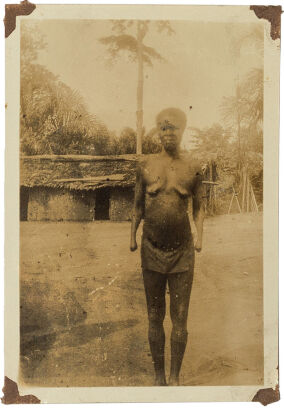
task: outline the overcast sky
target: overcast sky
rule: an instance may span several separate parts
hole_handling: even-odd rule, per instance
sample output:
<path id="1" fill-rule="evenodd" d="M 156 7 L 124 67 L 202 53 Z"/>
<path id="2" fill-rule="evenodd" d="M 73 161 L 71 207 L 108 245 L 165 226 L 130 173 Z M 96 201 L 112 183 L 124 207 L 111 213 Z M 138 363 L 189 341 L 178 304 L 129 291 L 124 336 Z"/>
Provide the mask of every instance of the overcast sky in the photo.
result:
<path id="1" fill-rule="evenodd" d="M 158 34 L 155 22 L 151 22 L 150 28 L 143 43 L 154 48 L 165 58 L 166 62 L 154 61 L 154 68 L 145 67 L 144 98 L 144 124 L 147 131 L 155 125 L 155 116 L 162 109 L 169 106 L 179 107 L 187 113 L 188 126 L 199 127 L 209 126 L 213 123 L 221 121 L 219 107 L 223 96 L 234 95 L 237 75 L 241 77 L 254 67 L 262 67 L 263 63 L 262 51 L 247 38 L 242 43 L 240 54 L 234 45 L 251 30 L 263 23 L 247 24 L 204 23 L 185 21 L 170 21 L 175 33 L 169 37 L 166 33 Z M 107 63 L 108 55 L 105 47 L 97 39 L 111 34 L 111 23 L 106 20 L 45 20 L 40 23 L 38 31 L 44 35 L 47 46 L 39 55 L 38 62 L 44 65 L 70 87 L 79 91 L 85 101 L 90 112 L 97 115 L 109 128 L 119 134 L 125 126 L 136 127 L 136 106 L 137 64 L 129 61 L 126 55 L 122 55 L 116 64 L 112 66 Z M 190 111 L 189 106 L 194 107 Z"/>

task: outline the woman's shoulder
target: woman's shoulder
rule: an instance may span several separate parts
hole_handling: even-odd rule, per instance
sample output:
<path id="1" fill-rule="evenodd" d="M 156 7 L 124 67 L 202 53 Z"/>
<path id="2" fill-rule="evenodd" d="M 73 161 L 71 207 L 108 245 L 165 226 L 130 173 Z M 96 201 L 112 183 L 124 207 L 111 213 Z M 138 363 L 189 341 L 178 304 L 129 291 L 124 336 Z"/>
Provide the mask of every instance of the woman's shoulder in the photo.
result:
<path id="1" fill-rule="evenodd" d="M 181 154 L 181 158 L 186 165 L 189 170 L 193 173 L 202 175 L 203 174 L 201 162 L 199 159 L 192 154 L 187 152 L 184 152 Z"/>

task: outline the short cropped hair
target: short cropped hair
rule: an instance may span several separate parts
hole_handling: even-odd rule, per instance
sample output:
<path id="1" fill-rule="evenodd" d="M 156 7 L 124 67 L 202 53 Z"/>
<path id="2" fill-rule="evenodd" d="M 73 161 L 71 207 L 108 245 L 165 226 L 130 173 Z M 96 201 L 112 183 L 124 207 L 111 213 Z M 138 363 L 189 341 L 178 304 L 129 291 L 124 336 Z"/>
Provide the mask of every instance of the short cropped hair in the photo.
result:
<path id="1" fill-rule="evenodd" d="M 175 125 L 179 128 L 183 130 L 185 129 L 187 120 L 186 115 L 183 111 L 177 108 L 170 107 L 161 111 L 156 117 L 156 123 L 159 128 L 163 125 L 163 124 L 168 123 Z"/>

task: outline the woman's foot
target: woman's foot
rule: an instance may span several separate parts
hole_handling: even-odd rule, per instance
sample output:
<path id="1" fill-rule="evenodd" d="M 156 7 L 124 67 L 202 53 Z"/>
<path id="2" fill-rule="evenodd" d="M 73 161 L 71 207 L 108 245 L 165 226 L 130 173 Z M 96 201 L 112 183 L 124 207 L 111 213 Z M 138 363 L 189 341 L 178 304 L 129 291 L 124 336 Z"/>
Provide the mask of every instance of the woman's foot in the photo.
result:
<path id="1" fill-rule="evenodd" d="M 171 386 L 179 386 L 179 378 L 177 377 L 172 377 L 170 376 L 168 385 Z"/>
<path id="2" fill-rule="evenodd" d="M 155 381 L 155 386 L 167 386 L 167 385 L 166 381 L 165 376 L 156 376 Z"/>

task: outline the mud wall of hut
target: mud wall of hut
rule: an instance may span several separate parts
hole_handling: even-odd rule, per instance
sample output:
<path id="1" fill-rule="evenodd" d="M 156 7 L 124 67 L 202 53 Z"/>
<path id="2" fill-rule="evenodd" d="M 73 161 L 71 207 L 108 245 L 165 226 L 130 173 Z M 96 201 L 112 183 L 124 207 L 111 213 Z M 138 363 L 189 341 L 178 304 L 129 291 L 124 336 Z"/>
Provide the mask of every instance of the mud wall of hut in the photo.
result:
<path id="1" fill-rule="evenodd" d="M 32 221 L 68 221 L 91 221 L 94 219 L 95 193 L 94 191 L 72 191 L 64 189 L 58 189 L 43 187 L 37 187 L 30 189 L 27 213 L 27 220 Z"/>
<path id="2" fill-rule="evenodd" d="M 110 220 L 117 221 L 129 221 L 131 218 L 132 206 L 133 208 L 134 190 L 131 188 L 114 188 L 111 193 L 110 198 L 110 208 L 109 212 Z"/>
<path id="3" fill-rule="evenodd" d="M 59 188 L 58 189 L 45 187 L 35 187 L 29 189 L 26 213 L 26 218 L 21 217 L 21 220 L 36 221 L 91 221 L 95 220 L 96 200 L 96 191 L 91 190 L 89 191 L 75 191 Z M 109 203 L 109 219 L 113 221 L 130 221 L 134 197 L 134 188 L 129 188 L 117 187 L 111 189 Z M 21 205 L 21 215 L 23 213 L 22 204 Z"/>

